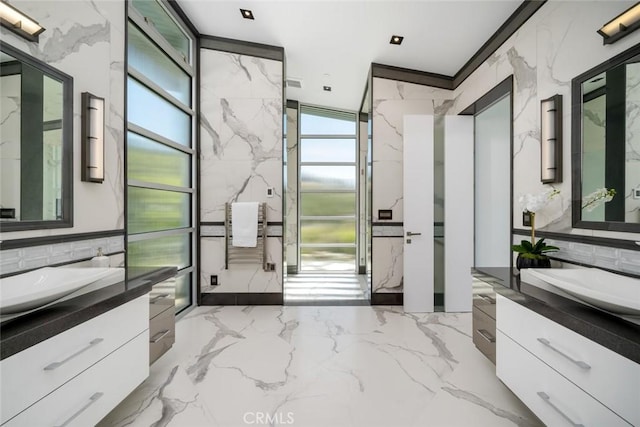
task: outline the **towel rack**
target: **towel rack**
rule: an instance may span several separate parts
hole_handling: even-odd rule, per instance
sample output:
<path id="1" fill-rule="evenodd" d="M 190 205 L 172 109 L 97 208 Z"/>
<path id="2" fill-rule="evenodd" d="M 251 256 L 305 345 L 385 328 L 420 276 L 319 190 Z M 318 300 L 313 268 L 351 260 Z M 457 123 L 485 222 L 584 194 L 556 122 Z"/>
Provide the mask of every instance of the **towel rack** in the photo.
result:
<path id="1" fill-rule="evenodd" d="M 256 247 L 235 247 L 232 243 L 232 226 L 231 203 L 225 203 L 225 269 L 229 269 L 229 264 L 249 264 L 262 263 L 262 267 L 264 271 L 268 271 L 266 246 L 267 238 L 267 234 L 266 203 L 259 203 L 258 216 L 258 230 L 257 243 Z"/>

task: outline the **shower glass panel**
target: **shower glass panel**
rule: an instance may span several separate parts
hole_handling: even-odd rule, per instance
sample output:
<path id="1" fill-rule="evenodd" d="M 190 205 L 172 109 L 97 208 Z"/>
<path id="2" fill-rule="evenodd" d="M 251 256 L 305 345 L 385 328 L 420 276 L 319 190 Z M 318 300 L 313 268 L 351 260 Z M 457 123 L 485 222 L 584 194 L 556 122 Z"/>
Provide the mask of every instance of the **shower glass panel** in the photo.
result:
<path id="1" fill-rule="evenodd" d="M 474 262 L 476 267 L 509 267 L 511 263 L 510 219 L 511 211 L 511 177 L 511 165 L 510 152 L 511 136 L 510 119 L 511 115 L 509 94 L 505 96 L 475 116 L 475 257 Z"/>

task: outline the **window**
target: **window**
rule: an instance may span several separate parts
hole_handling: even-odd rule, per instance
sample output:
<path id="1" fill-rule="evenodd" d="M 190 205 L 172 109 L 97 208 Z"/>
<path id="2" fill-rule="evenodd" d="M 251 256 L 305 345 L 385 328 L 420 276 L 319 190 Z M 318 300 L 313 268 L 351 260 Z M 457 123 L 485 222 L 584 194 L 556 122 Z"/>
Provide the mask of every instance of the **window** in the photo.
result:
<path id="1" fill-rule="evenodd" d="M 193 127 L 195 118 L 193 101 L 194 65 L 191 60 L 192 39 L 162 0 L 133 0 L 129 5 L 128 39 L 127 122 L 127 266 L 133 267 L 175 266 L 179 269 L 176 281 L 176 312 L 192 305 L 192 286 L 196 272 L 194 213 L 195 193 L 194 167 L 195 159 Z"/>
<path id="2" fill-rule="evenodd" d="M 304 106 L 300 115 L 300 127 L 299 214 L 300 264 L 301 270 L 355 271 L 357 256 L 357 147 L 356 114 Z"/>

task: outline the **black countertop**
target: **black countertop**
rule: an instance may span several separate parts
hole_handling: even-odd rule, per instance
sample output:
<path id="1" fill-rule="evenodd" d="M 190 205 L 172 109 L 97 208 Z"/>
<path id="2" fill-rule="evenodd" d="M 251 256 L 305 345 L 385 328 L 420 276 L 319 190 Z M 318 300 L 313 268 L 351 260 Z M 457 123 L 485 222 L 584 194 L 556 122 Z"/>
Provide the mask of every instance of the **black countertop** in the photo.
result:
<path id="1" fill-rule="evenodd" d="M 127 280 L 116 283 L 43 308 L 15 318 L 0 323 L 0 361 L 82 323 L 87 321 L 149 292 L 154 284 L 175 276 L 176 272 L 176 267 L 164 267 L 160 268 L 127 268 Z"/>
<path id="2" fill-rule="evenodd" d="M 492 286 L 497 293 L 615 352 L 635 362 L 640 364 L 640 326 L 631 322 L 597 309 L 521 281 L 518 270 L 507 268 L 474 267 L 472 271 L 474 277 Z"/>

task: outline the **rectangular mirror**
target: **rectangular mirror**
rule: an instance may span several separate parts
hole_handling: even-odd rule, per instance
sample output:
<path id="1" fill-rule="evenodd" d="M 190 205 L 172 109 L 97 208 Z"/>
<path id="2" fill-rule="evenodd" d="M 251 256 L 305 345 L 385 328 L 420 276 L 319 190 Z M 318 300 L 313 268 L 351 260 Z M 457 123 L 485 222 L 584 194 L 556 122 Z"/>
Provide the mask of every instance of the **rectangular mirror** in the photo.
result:
<path id="1" fill-rule="evenodd" d="M 636 46 L 572 79 L 572 220 L 574 228 L 601 229 L 615 231 L 640 232 L 640 46 Z M 605 203 L 597 192 L 604 189 L 616 191 L 613 198 Z"/>
<path id="2" fill-rule="evenodd" d="M 73 227 L 72 180 L 73 170 L 72 159 L 73 81 L 71 77 L 11 46 L 1 43 L 0 50 L 0 228 L 2 232 L 33 229 Z"/>

